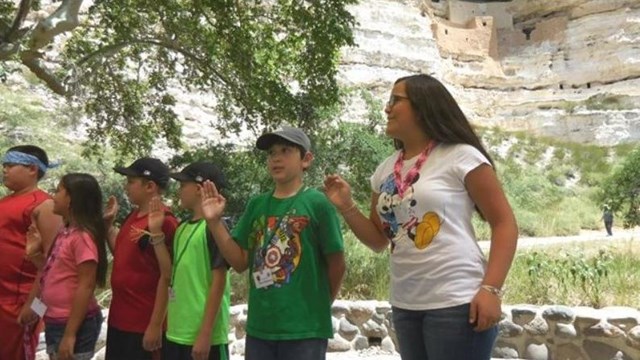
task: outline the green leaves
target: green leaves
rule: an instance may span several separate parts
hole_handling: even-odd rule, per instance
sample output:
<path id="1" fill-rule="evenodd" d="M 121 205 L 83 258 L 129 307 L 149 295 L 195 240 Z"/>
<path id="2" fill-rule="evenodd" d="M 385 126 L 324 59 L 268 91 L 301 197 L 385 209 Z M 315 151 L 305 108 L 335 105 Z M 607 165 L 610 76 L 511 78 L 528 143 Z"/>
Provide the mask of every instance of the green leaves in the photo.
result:
<path id="1" fill-rule="evenodd" d="M 640 148 L 637 148 L 629 154 L 621 165 L 615 169 L 611 175 L 602 183 L 599 199 L 603 204 L 608 204 L 615 213 L 621 213 L 623 218 L 623 227 L 628 228 L 640 225 Z"/>
<path id="2" fill-rule="evenodd" d="M 528 292 L 526 301 L 534 303 L 553 303 L 565 301 L 569 295 L 578 298 L 581 304 L 590 306 L 599 307 L 603 306 L 605 302 L 604 296 L 611 292 L 609 276 L 614 263 L 614 258 L 611 252 L 600 248 L 596 256 L 588 256 L 582 251 L 570 253 L 564 251 L 554 257 L 545 253 L 534 251 L 521 256 L 527 271 L 527 286 Z M 554 279 L 554 284 L 550 285 L 545 279 Z"/>
<path id="3" fill-rule="evenodd" d="M 313 129 L 327 119 L 320 117 L 324 109 L 333 107 L 340 98 L 335 78 L 340 47 L 353 44 L 352 29 L 355 20 L 345 9 L 353 0 L 299 2 L 282 0 L 277 2 L 206 0 L 187 1 L 169 0 L 150 1 L 144 0 L 111 1 L 95 0 L 83 29 L 75 32 L 65 51 L 67 64 L 73 69 L 75 91 L 73 95 L 75 102 L 83 105 L 95 122 L 90 149 L 98 149 L 108 138 L 121 154 L 142 154 L 148 152 L 156 136 L 164 137 L 174 149 L 180 147 L 177 120 L 166 97 L 167 88 L 179 86 L 186 90 L 198 90 L 215 94 L 220 120 L 213 126 L 224 135 L 237 133 L 245 127 L 259 134 L 264 128 L 273 128 L 285 121 Z"/>

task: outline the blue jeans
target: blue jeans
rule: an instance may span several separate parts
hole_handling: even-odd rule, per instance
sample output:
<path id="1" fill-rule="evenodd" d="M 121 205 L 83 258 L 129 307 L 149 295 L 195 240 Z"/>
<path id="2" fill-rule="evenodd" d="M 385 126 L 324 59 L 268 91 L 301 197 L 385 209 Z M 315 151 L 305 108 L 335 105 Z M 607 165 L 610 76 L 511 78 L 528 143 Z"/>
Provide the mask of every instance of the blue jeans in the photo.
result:
<path id="1" fill-rule="evenodd" d="M 74 347 L 74 359 L 79 360 L 88 360 L 93 357 L 95 350 L 96 343 L 100 333 L 103 320 L 102 312 L 98 312 L 96 315 L 90 316 L 85 319 L 80 326 L 76 334 L 76 339 Z M 55 360 L 58 349 L 66 328 L 66 323 L 47 323 L 45 320 L 45 337 L 47 348 L 47 353 Z"/>
<path id="2" fill-rule="evenodd" d="M 266 340 L 260 339 L 247 335 L 245 347 L 245 360 L 325 360 L 328 342 L 328 339 L 318 339 L 286 340 Z"/>
<path id="3" fill-rule="evenodd" d="M 473 330 L 474 325 L 469 324 L 469 304 L 441 309 L 420 311 L 408 310 L 393 307 L 393 323 L 397 336 L 402 360 L 489 360 L 499 330 L 495 327 L 482 332 L 477 332 Z"/>

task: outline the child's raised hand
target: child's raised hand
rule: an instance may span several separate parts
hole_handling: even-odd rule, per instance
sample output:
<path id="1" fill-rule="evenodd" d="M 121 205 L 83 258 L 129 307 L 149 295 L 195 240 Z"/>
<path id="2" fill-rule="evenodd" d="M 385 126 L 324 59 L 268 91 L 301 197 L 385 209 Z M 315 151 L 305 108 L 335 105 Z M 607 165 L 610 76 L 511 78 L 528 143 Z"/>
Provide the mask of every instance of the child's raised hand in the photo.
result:
<path id="1" fill-rule="evenodd" d="M 115 196 L 110 196 L 108 200 L 107 205 L 104 211 L 103 216 L 104 221 L 106 222 L 109 227 L 112 225 L 114 221 L 118 211 L 118 204 L 117 200 Z"/>
<path id="2" fill-rule="evenodd" d="M 26 235 L 26 248 L 25 246 L 26 257 L 29 258 L 39 254 L 42 250 L 42 239 L 39 231 L 36 225 L 34 220 L 28 228 Z"/>
<path id="3" fill-rule="evenodd" d="M 347 209 L 353 205 L 353 201 L 351 195 L 351 189 L 349 184 L 337 174 L 333 174 L 325 176 L 324 185 L 324 189 L 325 194 L 330 201 L 341 211 Z"/>
<path id="4" fill-rule="evenodd" d="M 203 215 L 206 220 L 215 221 L 219 220 L 222 216 L 224 209 L 226 205 L 226 200 L 223 196 L 219 194 L 213 182 L 208 180 L 203 183 L 202 188 L 202 201 L 201 205 L 203 213 Z"/>
<path id="5" fill-rule="evenodd" d="M 164 221 L 165 217 L 164 208 L 163 204 L 159 196 L 154 196 L 149 204 L 148 223 L 149 231 L 153 234 L 159 234 L 162 230 L 162 225 Z"/>

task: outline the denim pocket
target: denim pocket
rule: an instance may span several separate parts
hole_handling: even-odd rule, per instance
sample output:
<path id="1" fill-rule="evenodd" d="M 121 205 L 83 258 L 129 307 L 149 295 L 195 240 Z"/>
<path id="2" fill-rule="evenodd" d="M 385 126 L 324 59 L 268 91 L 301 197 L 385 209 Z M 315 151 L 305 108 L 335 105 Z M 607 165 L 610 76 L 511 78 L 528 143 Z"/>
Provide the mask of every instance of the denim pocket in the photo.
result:
<path id="1" fill-rule="evenodd" d="M 74 347 L 74 354 L 82 354 L 89 353 L 93 354 L 98 337 L 100 333 L 103 320 L 102 312 L 98 312 L 97 314 L 86 318 L 82 323 L 76 334 L 76 341 Z M 45 323 L 45 337 L 48 354 L 56 354 L 65 331 L 66 323 Z"/>

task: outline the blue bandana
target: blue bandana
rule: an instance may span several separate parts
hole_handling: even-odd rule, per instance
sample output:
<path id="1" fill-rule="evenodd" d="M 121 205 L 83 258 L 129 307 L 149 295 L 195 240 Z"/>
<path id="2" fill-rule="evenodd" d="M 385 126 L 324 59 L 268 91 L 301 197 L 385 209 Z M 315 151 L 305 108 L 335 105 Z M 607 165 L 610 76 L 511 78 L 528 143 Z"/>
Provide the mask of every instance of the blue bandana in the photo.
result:
<path id="1" fill-rule="evenodd" d="M 2 160 L 2 164 L 9 164 L 32 165 L 36 165 L 44 174 L 49 169 L 59 166 L 59 164 L 54 164 L 46 165 L 39 159 L 35 156 L 17 151 L 8 151 L 5 155 Z"/>

